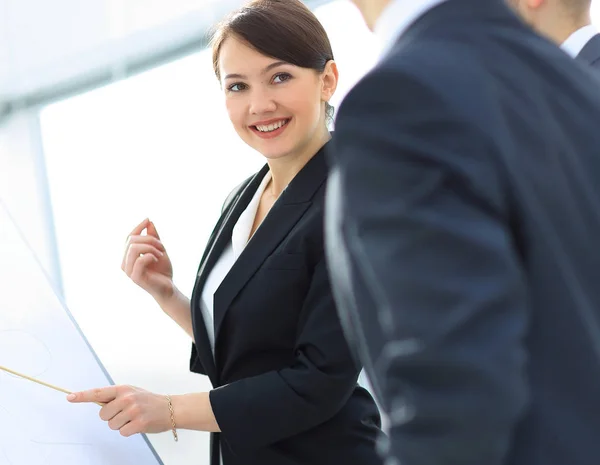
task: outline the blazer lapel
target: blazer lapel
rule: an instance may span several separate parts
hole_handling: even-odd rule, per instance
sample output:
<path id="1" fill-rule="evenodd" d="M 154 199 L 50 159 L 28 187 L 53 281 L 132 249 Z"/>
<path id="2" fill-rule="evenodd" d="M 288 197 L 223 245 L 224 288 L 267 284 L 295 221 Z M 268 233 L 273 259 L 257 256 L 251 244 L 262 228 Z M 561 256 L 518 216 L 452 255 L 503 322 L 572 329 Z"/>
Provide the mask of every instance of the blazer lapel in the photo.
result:
<path id="1" fill-rule="evenodd" d="M 215 346 L 217 346 L 221 326 L 228 309 L 243 287 L 252 277 L 266 259 L 286 237 L 290 231 L 310 206 L 315 193 L 326 180 L 327 168 L 323 147 L 304 167 L 296 176 L 275 203 L 261 225 L 257 230 L 216 292 L 214 302 Z M 252 196 L 265 174 L 262 175 L 252 192 Z M 230 229 L 235 223 L 232 217 L 230 221 Z M 231 238 L 231 228 L 226 235 Z M 242 211 L 235 215 L 236 221 Z"/>
<path id="2" fill-rule="evenodd" d="M 231 239 L 231 232 L 237 219 L 248 205 L 268 169 L 266 165 L 248 184 L 226 210 L 222 214 L 210 237 L 200 264 L 191 300 L 191 311 L 195 342 L 198 348 L 198 355 L 213 385 L 218 385 L 218 378 L 206 327 L 202 314 L 200 304 L 201 295 L 208 275 L 223 252 L 226 246 Z"/>

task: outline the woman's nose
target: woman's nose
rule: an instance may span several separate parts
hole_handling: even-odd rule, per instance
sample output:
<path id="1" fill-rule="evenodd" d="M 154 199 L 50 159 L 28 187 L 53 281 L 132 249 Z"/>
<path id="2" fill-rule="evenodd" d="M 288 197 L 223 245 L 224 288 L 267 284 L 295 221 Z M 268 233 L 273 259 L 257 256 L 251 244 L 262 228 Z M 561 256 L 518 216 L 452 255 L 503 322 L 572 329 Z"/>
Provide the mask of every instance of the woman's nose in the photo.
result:
<path id="1" fill-rule="evenodd" d="M 251 95 L 250 109 L 250 113 L 254 115 L 259 115 L 263 113 L 268 113 L 276 111 L 277 106 L 274 99 L 268 91 L 255 90 Z"/>

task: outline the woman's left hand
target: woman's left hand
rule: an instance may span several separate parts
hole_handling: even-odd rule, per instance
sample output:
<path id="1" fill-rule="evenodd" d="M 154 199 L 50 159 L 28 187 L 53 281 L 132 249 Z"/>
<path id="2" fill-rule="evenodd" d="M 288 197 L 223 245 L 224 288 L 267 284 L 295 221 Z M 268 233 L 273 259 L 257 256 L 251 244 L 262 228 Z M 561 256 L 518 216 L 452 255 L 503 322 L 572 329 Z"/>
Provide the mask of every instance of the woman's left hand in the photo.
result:
<path id="1" fill-rule="evenodd" d="M 113 430 L 119 430 L 121 435 L 127 437 L 137 433 L 160 433 L 170 430 L 172 426 L 168 401 L 166 396 L 152 393 L 136 387 L 128 386 L 111 386 L 70 394 L 66 399 L 73 403 L 98 402 L 105 404 L 99 412 L 101 419 L 108 422 L 108 426 Z"/>

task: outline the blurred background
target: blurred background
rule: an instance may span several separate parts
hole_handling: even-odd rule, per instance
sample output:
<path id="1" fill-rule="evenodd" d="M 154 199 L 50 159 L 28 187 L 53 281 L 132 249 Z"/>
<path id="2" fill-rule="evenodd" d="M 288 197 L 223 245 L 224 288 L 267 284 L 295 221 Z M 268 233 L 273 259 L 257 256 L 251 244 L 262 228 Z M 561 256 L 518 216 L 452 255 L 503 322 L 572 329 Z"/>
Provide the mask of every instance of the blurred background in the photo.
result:
<path id="1" fill-rule="evenodd" d="M 225 198 L 232 188 L 261 166 L 264 160 L 239 140 L 227 118 L 207 47 L 207 34 L 217 21 L 244 1 L 215 0 L 0 0 L 0 200 L 6 205 L 104 366 L 117 384 L 131 384 L 159 393 L 183 393 L 210 389 L 208 379 L 188 372 L 190 339 L 119 269 L 126 237 L 132 228 L 147 216 L 154 221 L 173 261 L 177 286 L 190 295 L 201 254 Z M 340 85 L 332 103 L 337 106 L 354 83 L 373 66 L 378 56 L 378 45 L 349 0 L 305 0 L 328 30 L 340 72 Z M 166 465 L 199 465 L 208 459 L 208 434 L 182 431 L 176 444 L 170 433 L 148 436 Z M 600 25 L 600 0 L 595 0 L 594 19 Z"/>

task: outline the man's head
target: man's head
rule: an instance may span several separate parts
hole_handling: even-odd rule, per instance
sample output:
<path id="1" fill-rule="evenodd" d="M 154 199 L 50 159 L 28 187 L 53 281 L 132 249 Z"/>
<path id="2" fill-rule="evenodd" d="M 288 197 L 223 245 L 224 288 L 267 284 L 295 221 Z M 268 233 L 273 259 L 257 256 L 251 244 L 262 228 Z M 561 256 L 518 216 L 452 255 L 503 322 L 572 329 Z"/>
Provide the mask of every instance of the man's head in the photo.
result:
<path id="1" fill-rule="evenodd" d="M 549 38 L 558 44 L 562 44 L 571 34 L 580 28 L 591 23 L 590 14 L 591 0 L 506 0 L 523 19 L 539 33 Z"/>
<path id="2" fill-rule="evenodd" d="M 358 8 L 361 12 L 363 16 L 368 27 L 373 30 L 377 21 L 383 12 L 385 8 L 392 0 L 351 0 Z"/>

